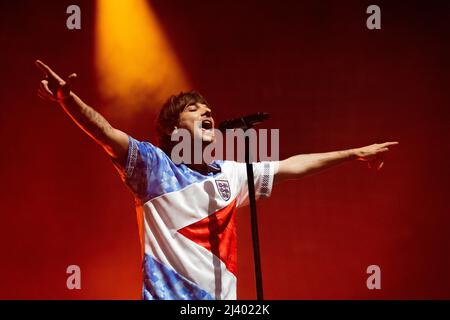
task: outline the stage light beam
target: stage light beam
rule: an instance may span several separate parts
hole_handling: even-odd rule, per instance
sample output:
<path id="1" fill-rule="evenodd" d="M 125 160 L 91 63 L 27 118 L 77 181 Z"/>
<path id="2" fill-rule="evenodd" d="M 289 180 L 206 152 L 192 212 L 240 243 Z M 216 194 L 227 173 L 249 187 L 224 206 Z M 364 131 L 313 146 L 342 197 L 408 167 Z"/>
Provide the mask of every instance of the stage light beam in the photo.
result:
<path id="1" fill-rule="evenodd" d="M 145 108 L 157 109 L 171 94 L 188 89 L 188 82 L 181 66 L 167 40 L 155 14 L 149 4 L 144 0 L 97 0 L 96 41 L 96 64 L 100 94 L 107 102 L 113 113 L 123 116 L 131 116 Z"/>

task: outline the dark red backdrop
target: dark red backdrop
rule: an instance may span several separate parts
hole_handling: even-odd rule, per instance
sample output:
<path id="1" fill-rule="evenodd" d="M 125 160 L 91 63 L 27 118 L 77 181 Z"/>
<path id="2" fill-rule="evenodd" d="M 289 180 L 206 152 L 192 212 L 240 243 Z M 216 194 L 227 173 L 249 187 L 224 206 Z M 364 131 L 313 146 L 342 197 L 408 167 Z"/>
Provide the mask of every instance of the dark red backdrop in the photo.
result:
<path id="1" fill-rule="evenodd" d="M 151 1 L 152 5 L 194 87 L 208 98 L 218 119 L 264 110 L 273 114 L 268 128 L 281 128 L 281 158 L 300 153 L 329 151 L 396 139 L 402 143 L 389 154 L 382 172 L 369 171 L 362 163 L 350 163 L 318 175 L 276 186 L 270 199 L 259 202 L 262 261 L 266 299 L 385 299 L 450 298 L 450 251 L 448 191 L 449 135 L 449 5 L 426 1 L 376 1 L 382 11 L 382 31 L 369 31 L 365 26 L 367 1 L 302 1 L 288 2 L 234 1 Z M 140 295 L 140 250 L 132 198 L 103 151 L 77 128 L 57 106 L 43 103 L 35 94 L 41 76 L 32 62 L 40 57 L 65 75 L 75 71 L 80 77 L 76 89 L 81 96 L 105 115 L 115 125 L 139 139 L 154 139 L 153 112 L 146 112 L 131 122 L 112 117 L 97 93 L 93 54 L 94 50 L 95 5 L 93 1 L 79 0 L 55 2 L 18 1 L 1 4 L 1 76 L 0 131 L 2 139 L 0 213 L 0 298 L 53 299 L 138 299 Z M 255 297 L 248 212 L 245 208 L 239 215 L 239 273 L 238 296 L 242 299 Z M 74 2 L 82 8 L 82 31 L 67 31 L 65 8 Z M 380 265 L 382 273 L 382 290 L 372 292 L 366 288 L 366 267 L 372 264 Z M 82 290 L 66 290 L 66 267 L 71 264 L 80 265 L 82 274 Z"/>

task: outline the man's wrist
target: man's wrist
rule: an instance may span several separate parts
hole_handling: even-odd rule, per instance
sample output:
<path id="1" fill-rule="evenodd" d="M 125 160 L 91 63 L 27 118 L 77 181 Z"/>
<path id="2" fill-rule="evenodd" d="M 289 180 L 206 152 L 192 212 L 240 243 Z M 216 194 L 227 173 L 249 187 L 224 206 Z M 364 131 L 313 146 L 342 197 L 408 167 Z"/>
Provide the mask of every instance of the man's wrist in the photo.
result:
<path id="1" fill-rule="evenodd" d="M 63 93 L 59 93 L 58 92 L 56 101 L 59 103 L 65 104 L 69 103 L 74 100 L 74 94 L 71 90 L 68 94 Z"/>
<path id="2" fill-rule="evenodd" d="M 356 148 L 351 149 L 347 150 L 348 156 L 350 160 L 357 160 L 359 157 L 358 149 Z"/>

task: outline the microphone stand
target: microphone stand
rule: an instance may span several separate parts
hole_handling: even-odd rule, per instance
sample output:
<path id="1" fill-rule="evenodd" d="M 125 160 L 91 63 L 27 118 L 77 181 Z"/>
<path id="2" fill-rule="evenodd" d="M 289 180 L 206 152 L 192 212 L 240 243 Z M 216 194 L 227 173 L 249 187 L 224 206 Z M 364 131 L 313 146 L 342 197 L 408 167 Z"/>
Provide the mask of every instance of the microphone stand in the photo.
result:
<path id="1" fill-rule="evenodd" d="M 261 266 L 260 256 L 259 241 L 256 207 L 256 201 L 254 181 L 253 166 L 250 160 L 250 143 L 249 136 L 245 134 L 245 158 L 247 175 L 249 198 L 251 217 L 251 224 L 253 248 L 253 252 L 255 271 L 255 275 L 257 296 L 257 300 L 264 300 L 263 295 L 263 290 Z M 260 123 L 269 118 L 269 114 L 265 112 L 258 112 L 257 114 L 249 115 L 244 117 L 223 122 L 219 127 L 221 131 L 231 128 L 241 128 L 245 132 L 256 124 Z"/>
<path id="2" fill-rule="evenodd" d="M 253 166 L 250 160 L 250 145 L 249 136 L 245 134 L 245 160 L 246 164 L 249 198 L 251 217 L 251 225 L 253 245 L 253 251 L 255 271 L 256 286 L 257 296 L 257 300 L 264 300 L 263 295 L 263 289 L 262 276 L 260 256 L 259 241 L 258 226 L 257 221 L 256 202 L 254 181 Z M 243 131 L 245 131 L 252 127 L 247 124 Z"/>

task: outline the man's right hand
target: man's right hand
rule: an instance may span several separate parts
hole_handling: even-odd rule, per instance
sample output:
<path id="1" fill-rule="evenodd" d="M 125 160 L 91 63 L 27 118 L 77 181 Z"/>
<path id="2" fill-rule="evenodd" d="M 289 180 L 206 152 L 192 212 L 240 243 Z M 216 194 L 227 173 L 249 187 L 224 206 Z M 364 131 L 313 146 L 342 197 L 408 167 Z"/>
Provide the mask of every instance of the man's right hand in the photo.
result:
<path id="1" fill-rule="evenodd" d="M 75 73 L 71 74 L 65 81 L 49 67 L 40 60 L 36 60 L 36 64 L 44 73 L 45 78 L 41 82 L 38 95 L 45 100 L 57 101 L 77 125 L 99 144 L 103 147 L 105 151 L 124 168 L 128 151 L 128 135 L 120 130 L 113 128 L 103 116 L 81 100 L 78 96 L 71 91 L 71 83 L 76 77 Z"/>
<path id="2" fill-rule="evenodd" d="M 66 98 L 70 97 L 71 89 L 71 85 L 73 81 L 77 76 L 76 73 L 72 73 L 65 81 L 49 67 L 40 60 L 36 60 L 36 65 L 43 71 L 45 78 L 41 82 L 38 92 L 39 97 L 45 100 L 57 101 L 58 102 Z"/>

